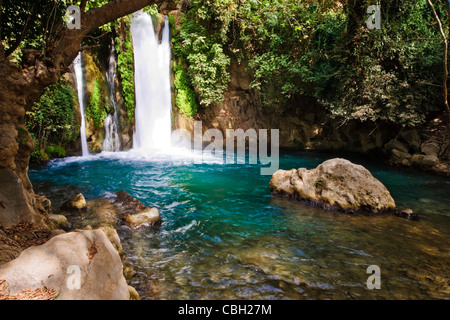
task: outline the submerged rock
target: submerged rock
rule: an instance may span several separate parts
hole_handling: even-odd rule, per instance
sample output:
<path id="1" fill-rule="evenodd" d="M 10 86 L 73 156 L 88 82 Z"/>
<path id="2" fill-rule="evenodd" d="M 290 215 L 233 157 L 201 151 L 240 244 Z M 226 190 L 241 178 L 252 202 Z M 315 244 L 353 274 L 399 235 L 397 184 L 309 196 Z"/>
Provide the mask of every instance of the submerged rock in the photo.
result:
<path id="1" fill-rule="evenodd" d="M 336 209 L 340 211 L 353 213 L 359 211 L 366 211 L 377 213 L 388 211 L 395 211 L 396 205 L 394 200 L 385 186 L 377 179 L 363 166 L 354 164 L 347 160 L 337 158 L 326 161 L 314 169 L 308 170 L 304 168 L 289 170 L 290 171 L 281 170 L 277 171 L 272 177 L 270 184 L 270 188 L 273 194 L 282 195 L 309 202 L 324 208 Z"/>
<path id="2" fill-rule="evenodd" d="M 130 226 L 135 227 L 143 224 L 150 225 L 154 225 L 160 223 L 161 219 L 158 209 L 145 206 L 143 203 L 132 196 L 125 191 L 119 191 L 107 197 L 90 200 L 88 202 L 88 213 L 94 217 L 98 224 L 109 224 L 116 228 L 124 222 L 128 223 Z"/>
<path id="3" fill-rule="evenodd" d="M 135 227 L 146 224 L 153 224 L 158 223 L 162 220 L 161 219 L 158 209 L 154 208 L 146 208 L 145 210 L 139 213 L 135 214 L 131 214 L 126 216 L 126 220 L 131 226 Z"/>
<path id="4" fill-rule="evenodd" d="M 56 290 L 59 299 L 68 300 L 128 300 L 130 296 L 129 288 L 123 275 L 123 269 L 122 262 L 116 249 L 111 243 L 102 229 L 68 233 L 53 237 L 44 245 L 32 247 L 23 251 L 17 259 L 0 266 L 0 279 L 5 280 L 10 294 L 12 295 L 24 289 L 33 290 L 44 287 Z"/>
<path id="5" fill-rule="evenodd" d="M 395 211 L 395 213 L 396 215 L 409 220 L 418 220 L 419 218 L 419 217 L 413 210 L 409 209 L 399 209 Z"/>
<path id="6" fill-rule="evenodd" d="M 66 211 L 79 211 L 86 210 L 87 208 L 87 204 L 83 194 L 79 193 L 61 205 L 61 210 Z"/>

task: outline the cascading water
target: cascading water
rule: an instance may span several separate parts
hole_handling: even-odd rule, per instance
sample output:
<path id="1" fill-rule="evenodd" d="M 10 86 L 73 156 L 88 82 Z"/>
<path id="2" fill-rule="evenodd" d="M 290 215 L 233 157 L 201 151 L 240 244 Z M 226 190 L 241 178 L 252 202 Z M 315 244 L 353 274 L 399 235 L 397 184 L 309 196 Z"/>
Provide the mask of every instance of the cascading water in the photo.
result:
<path id="1" fill-rule="evenodd" d="M 84 103 L 84 89 L 83 80 L 82 59 L 81 50 L 77 57 L 74 61 L 72 65 L 75 76 L 77 88 L 78 98 L 80 107 L 81 117 L 81 123 L 80 132 L 82 148 L 82 156 L 85 157 L 89 155 L 89 152 L 87 142 L 86 131 Z"/>
<path id="2" fill-rule="evenodd" d="M 161 150 L 170 148 L 171 142 L 171 96 L 170 65 L 171 53 L 168 18 L 165 16 L 165 23 L 161 44 L 155 32 L 152 18 L 147 13 L 137 13 L 131 24 L 131 31 L 133 42 L 135 65 L 136 104 L 135 117 L 135 130 L 133 139 L 134 149 L 155 150 Z"/>
<path id="3" fill-rule="evenodd" d="M 103 144 L 103 151 L 112 152 L 116 152 L 120 151 L 120 145 L 118 119 L 117 106 L 117 102 L 115 94 L 115 84 L 116 72 L 117 64 L 115 54 L 114 45 L 112 42 L 109 63 L 109 67 L 106 76 L 110 92 L 110 99 L 113 105 L 114 114 L 109 114 L 105 119 L 104 124 L 105 132 L 105 136 Z"/>

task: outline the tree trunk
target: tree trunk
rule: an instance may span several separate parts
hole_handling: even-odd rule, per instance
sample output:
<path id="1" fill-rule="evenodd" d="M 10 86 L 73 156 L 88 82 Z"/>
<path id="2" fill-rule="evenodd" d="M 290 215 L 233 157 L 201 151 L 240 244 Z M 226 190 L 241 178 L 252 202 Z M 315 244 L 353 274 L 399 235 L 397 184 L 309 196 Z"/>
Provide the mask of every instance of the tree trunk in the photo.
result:
<path id="1" fill-rule="evenodd" d="M 46 58 L 39 52 L 30 50 L 24 53 L 23 64 L 21 68 L 7 60 L 4 56 L 0 41 L 0 187 L 0 226 L 10 227 L 22 220 L 37 225 L 43 225 L 45 211 L 43 204 L 38 201 L 27 175 L 30 156 L 33 146 L 33 141 L 25 126 L 25 114 L 40 97 L 45 88 L 55 83 L 68 68 L 77 55 L 83 38 L 91 31 L 107 23 L 134 12 L 150 4 L 155 3 L 168 10 L 176 9 L 175 1 L 147 0 L 115 0 L 101 7 L 89 10 L 81 15 L 81 30 L 75 30 L 64 29 L 58 34 L 46 50 Z"/>
<path id="2" fill-rule="evenodd" d="M 445 112 L 447 116 L 447 135 L 448 133 L 447 139 L 450 139 L 450 108 L 448 100 L 448 78 L 449 74 L 448 67 L 448 38 L 445 32 L 442 22 L 437 13 L 431 0 L 427 0 L 428 3 L 433 13 L 434 18 L 438 24 L 440 33 L 443 40 L 444 47 L 443 68 L 443 98 L 444 102 Z M 449 6 L 447 2 L 447 11 Z"/>

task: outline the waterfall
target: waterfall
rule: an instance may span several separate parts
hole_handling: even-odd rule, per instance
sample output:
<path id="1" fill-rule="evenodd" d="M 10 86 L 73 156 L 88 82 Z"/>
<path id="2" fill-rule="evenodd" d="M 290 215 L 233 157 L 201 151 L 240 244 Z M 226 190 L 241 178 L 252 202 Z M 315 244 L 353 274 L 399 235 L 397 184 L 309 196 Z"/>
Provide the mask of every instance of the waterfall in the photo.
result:
<path id="1" fill-rule="evenodd" d="M 170 69 L 171 49 L 170 44 L 169 25 L 167 15 L 165 18 L 165 23 L 161 44 L 155 32 L 152 18 L 148 14 L 139 12 L 134 17 L 131 24 L 131 32 L 133 40 L 133 44 L 135 64 L 135 83 L 136 95 L 135 128 L 133 143 L 135 149 L 155 149 L 160 150 L 170 148 L 171 142 L 171 92 Z"/>
<path id="2" fill-rule="evenodd" d="M 74 61 L 72 65 L 75 76 L 77 88 L 79 104 L 80 108 L 81 116 L 81 123 L 80 132 L 82 148 L 82 156 L 85 157 L 89 155 L 89 152 L 87 142 L 86 131 L 84 103 L 84 91 L 83 78 L 82 59 L 81 50 L 77 57 Z"/>
<path id="3" fill-rule="evenodd" d="M 114 152 L 120 151 L 120 145 L 117 107 L 117 102 L 115 92 L 115 82 L 117 65 L 114 47 L 114 42 L 112 42 L 111 47 L 108 70 L 106 76 L 110 92 L 110 99 L 113 105 L 113 115 L 110 114 L 106 117 L 104 122 L 105 134 L 103 145 L 103 151 Z"/>

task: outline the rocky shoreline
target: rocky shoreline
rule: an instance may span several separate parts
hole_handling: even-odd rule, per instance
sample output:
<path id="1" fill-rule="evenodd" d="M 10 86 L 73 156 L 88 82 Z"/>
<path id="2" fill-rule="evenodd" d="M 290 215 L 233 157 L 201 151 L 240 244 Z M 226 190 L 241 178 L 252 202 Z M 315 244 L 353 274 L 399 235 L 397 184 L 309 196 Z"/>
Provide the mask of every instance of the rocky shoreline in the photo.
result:
<path id="1" fill-rule="evenodd" d="M 124 191 L 120 191 L 110 196 L 86 201 L 81 193 L 61 205 L 62 214 L 48 214 L 46 218 L 46 227 L 35 227 L 30 224 L 21 224 L 12 228 L 0 228 L 0 244 L 2 254 L 0 258 L 0 299 L 56 299 L 69 300 L 76 299 L 99 300 L 140 300 L 139 295 L 135 289 L 128 285 L 124 275 L 125 271 L 123 258 L 124 254 L 116 228 L 125 224 L 132 229 L 158 226 L 161 222 L 158 209 L 147 207 Z M 95 223 L 85 225 L 83 229 L 73 229 L 65 216 L 85 212 L 94 217 Z"/>

